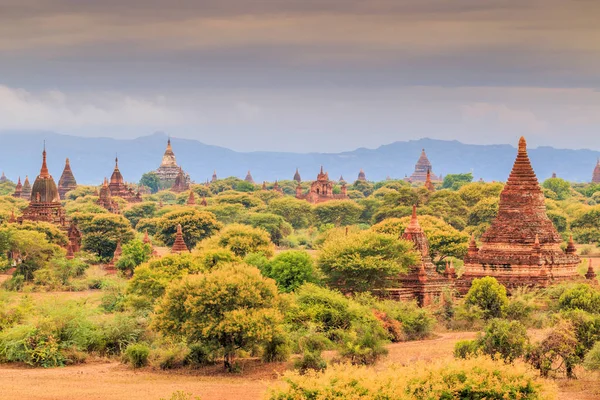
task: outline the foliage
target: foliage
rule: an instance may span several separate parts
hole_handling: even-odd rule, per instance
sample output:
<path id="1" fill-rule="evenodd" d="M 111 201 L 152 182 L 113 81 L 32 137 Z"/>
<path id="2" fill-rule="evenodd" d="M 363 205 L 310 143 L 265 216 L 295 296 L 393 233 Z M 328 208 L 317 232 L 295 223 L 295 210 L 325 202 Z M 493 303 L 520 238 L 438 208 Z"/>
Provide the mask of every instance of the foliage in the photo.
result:
<path id="1" fill-rule="evenodd" d="M 463 186 L 473 181 L 473 173 L 463 173 L 461 174 L 447 174 L 444 178 L 442 185 L 443 190 L 444 189 L 458 190 Z"/>
<path id="2" fill-rule="evenodd" d="M 542 187 L 553 192 L 556 196 L 558 200 L 564 200 L 571 197 L 571 188 L 570 183 L 560 178 L 549 178 L 542 183 Z"/>
<path id="3" fill-rule="evenodd" d="M 136 267 L 149 260 L 152 254 L 152 246 L 137 239 L 135 239 L 122 246 L 122 254 L 116 264 L 116 268 L 131 275 Z"/>
<path id="4" fill-rule="evenodd" d="M 171 284 L 156 310 L 156 315 L 153 323 L 155 328 L 166 335 L 182 337 L 189 342 L 197 342 L 212 343 L 219 346 L 223 350 L 225 367 L 230 371 L 233 367 L 231 362 L 238 350 L 251 349 L 254 345 L 270 341 L 276 332 L 281 316 L 277 308 L 277 290 L 273 281 L 261 276 L 258 269 L 242 264 L 232 264 L 195 276 L 189 276 L 180 281 Z"/>
<path id="5" fill-rule="evenodd" d="M 124 244 L 134 238 L 134 233 L 128 220 L 121 215 L 111 214 L 91 214 L 89 215 L 80 215 L 80 228 L 83 235 L 82 248 L 95 254 L 104 259 L 108 259 L 112 257 L 119 239 Z"/>
<path id="6" fill-rule="evenodd" d="M 237 256 L 242 258 L 251 253 L 261 253 L 268 257 L 272 256 L 274 252 L 274 247 L 270 240 L 270 236 L 265 230 L 244 225 L 236 224 L 232 224 L 225 227 L 220 233 L 202 244 L 204 248 L 223 248 L 229 250 Z"/>
<path id="7" fill-rule="evenodd" d="M 508 304 L 508 300 L 505 287 L 499 283 L 494 277 L 484 277 L 479 279 L 474 279 L 468 292 L 465 298 L 465 304 L 478 307 L 483 311 L 485 319 L 496 318 L 502 317 L 504 313 L 504 310 Z"/>
<path id="8" fill-rule="evenodd" d="M 222 228 L 222 224 L 218 222 L 213 214 L 209 212 L 186 208 L 186 209 L 169 212 L 161 217 L 157 223 L 156 238 L 160 240 L 168 246 L 172 246 L 175 240 L 177 228 L 178 224 L 182 226 L 183 239 L 190 250 L 199 242 L 206 238 L 211 236 L 217 232 Z"/>
<path id="9" fill-rule="evenodd" d="M 561 320 L 555 326 L 549 334 L 538 344 L 531 348 L 527 356 L 527 361 L 536 369 L 540 371 L 541 376 L 546 377 L 553 373 L 563 373 L 569 378 L 574 377 L 574 367 L 582 361 L 577 351 L 578 344 L 572 324 L 565 320 Z"/>
<path id="10" fill-rule="evenodd" d="M 536 378 L 523 365 L 509 366 L 495 362 L 486 357 L 467 360 L 457 360 L 451 363 L 441 362 L 412 364 L 407 366 L 390 365 L 383 369 L 376 369 L 344 364 L 330 367 L 323 372 L 309 372 L 303 375 L 298 373 L 287 373 L 284 377 L 284 383 L 271 389 L 268 395 L 269 400 L 338 399 L 363 399 L 367 400 L 392 399 L 396 400 L 455 399 L 504 399 L 539 400 L 556 399 L 556 390 L 554 385 Z"/>
<path id="11" fill-rule="evenodd" d="M 151 193 L 155 193 L 159 191 L 160 187 L 160 180 L 158 176 L 155 172 L 149 172 L 143 174 L 139 182 L 140 185 L 148 187 L 150 189 Z"/>
<path id="12" fill-rule="evenodd" d="M 256 228 L 262 228 L 270 234 L 271 240 L 274 244 L 279 245 L 282 239 L 292 233 L 293 229 L 291 225 L 282 217 L 276 214 L 262 213 L 255 213 L 249 215 L 247 222 L 250 225 Z"/>
<path id="13" fill-rule="evenodd" d="M 317 225 L 332 224 L 335 226 L 344 226 L 356 224 L 361 216 L 363 209 L 361 206 L 353 201 L 345 200 L 334 200 L 318 204 L 313 209 L 313 214 Z"/>
<path id="14" fill-rule="evenodd" d="M 141 202 L 143 203 L 136 204 L 127 209 L 122 214 L 130 221 L 131 225 L 135 228 L 139 221 L 144 218 L 151 218 L 155 215 L 157 208 L 157 204 L 153 202 Z"/>
<path id="15" fill-rule="evenodd" d="M 565 310 L 570 310 L 577 309 L 593 313 L 600 313 L 600 291 L 587 284 L 579 284 L 565 290 L 558 300 L 559 308 Z"/>
<path id="16" fill-rule="evenodd" d="M 305 283 L 310 282 L 314 283 L 318 281 L 313 259 L 307 252 L 303 251 L 290 250 L 280 253 L 270 261 L 268 263 L 267 271 L 267 276 L 275 280 L 279 289 L 283 292 L 292 292 Z"/>
<path id="17" fill-rule="evenodd" d="M 311 224 L 312 206 L 307 201 L 296 199 L 292 197 L 283 197 L 271 200 L 267 207 L 267 211 L 274 214 L 282 216 L 285 220 L 291 224 L 293 228 L 298 229 L 306 228 Z"/>
<path id="18" fill-rule="evenodd" d="M 584 361 L 584 367 L 588 370 L 592 371 L 596 371 L 600 370 L 600 341 L 598 341 L 586 355 Z"/>
<path id="19" fill-rule="evenodd" d="M 510 363 L 523 356 L 529 343 L 527 332 L 524 326 L 520 323 L 516 321 L 510 321 L 499 319 L 494 319 L 486 326 L 484 334 L 477 340 L 478 346 L 481 350 L 483 354 L 487 354 L 493 358 L 498 357 Z"/>
<path id="20" fill-rule="evenodd" d="M 148 357 L 150 353 L 150 349 L 149 346 L 143 343 L 135 343 L 127 346 L 124 353 L 124 360 L 135 368 L 139 368 L 147 365 L 148 361 Z"/>
<path id="21" fill-rule="evenodd" d="M 359 292 L 381 288 L 389 284 L 388 278 L 407 270 L 408 266 L 416 263 L 416 256 L 412 249 L 412 243 L 399 239 L 395 236 L 368 231 L 361 231 L 346 234 L 339 232 L 330 236 L 325 242 L 319 254 L 318 265 L 325 275 L 328 282 L 332 285 L 346 291 Z"/>

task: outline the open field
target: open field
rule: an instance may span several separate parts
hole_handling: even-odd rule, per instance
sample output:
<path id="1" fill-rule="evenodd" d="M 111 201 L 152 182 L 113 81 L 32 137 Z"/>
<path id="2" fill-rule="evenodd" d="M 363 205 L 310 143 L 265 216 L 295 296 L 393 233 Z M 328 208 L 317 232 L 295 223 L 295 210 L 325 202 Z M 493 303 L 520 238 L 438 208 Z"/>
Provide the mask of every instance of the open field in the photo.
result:
<path id="1" fill-rule="evenodd" d="M 268 386 L 275 383 L 279 374 L 283 373 L 292 364 L 262 364 L 257 362 L 245 363 L 243 373 L 236 375 L 229 375 L 222 372 L 220 366 L 198 371 L 181 370 L 172 372 L 160 372 L 144 369 L 135 371 L 115 361 L 98 361 L 76 366 L 50 369 L 37 369 L 9 366 L 0 366 L 0 373 L 3 382 L 2 399 L 12 399 L 25 398 L 33 400 L 73 400 L 77 399 L 100 400 L 126 399 L 131 400 L 157 400 L 179 390 L 192 393 L 204 400 L 218 400 L 263 399 Z M 474 332 L 441 333 L 436 339 L 393 344 L 389 346 L 389 356 L 375 367 L 384 369 L 387 362 L 410 364 L 418 360 L 451 359 L 455 341 L 476 337 Z M 579 379 L 574 381 L 562 380 L 558 381 L 561 400 L 590 400 L 600 398 L 600 381 L 597 376 L 583 372 L 579 373 Z M 539 336 L 543 332 L 533 331 L 533 336 Z"/>

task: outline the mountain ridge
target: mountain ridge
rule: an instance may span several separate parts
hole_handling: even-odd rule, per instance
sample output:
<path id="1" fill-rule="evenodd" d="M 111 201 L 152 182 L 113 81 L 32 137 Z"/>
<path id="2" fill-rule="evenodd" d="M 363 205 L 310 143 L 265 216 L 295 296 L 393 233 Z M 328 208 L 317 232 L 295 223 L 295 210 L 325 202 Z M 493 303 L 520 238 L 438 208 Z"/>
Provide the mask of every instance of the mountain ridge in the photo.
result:
<path id="1" fill-rule="evenodd" d="M 423 147 L 426 151 L 436 174 L 446 175 L 450 173 L 473 172 L 475 179 L 503 181 L 507 178 L 516 154 L 516 148 L 510 144 L 482 145 L 466 144 L 455 140 L 421 139 L 395 142 L 370 149 L 362 147 L 354 150 L 336 153 L 303 153 L 264 151 L 239 152 L 224 147 L 206 144 L 193 139 L 183 139 L 172 137 L 172 145 L 179 164 L 199 183 L 211 178 L 214 169 L 219 177 L 235 176 L 243 178 L 249 169 L 257 182 L 290 179 L 298 167 L 304 181 L 314 179 L 322 164 L 331 177 L 337 180 L 341 174 L 349 182 L 355 180 L 360 168 L 364 169 L 369 180 L 384 180 L 387 176 L 400 179 L 411 173 Z M 45 139 L 50 170 L 56 180 L 61 176 L 65 158 L 69 157 L 77 181 L 81 184 L 100 184 L 105 176 L 109 178 L 114 167 L 114 158 L 118 156 L 120 169 L 127 181 L 137 183 L 143 173 L 154 170 L 159 166 L 165 149 L 168 136 L 160 132 L 132 139 L 119 139 L 107 137 L 80 137 L 45 131 L 25 132 L 4 132 L 0 136 L 3 145 L 0 149 L 0 167 L 12 181 L 29 174 L 30 180 L 37 176 L 41 162 L 41 151 Z M 582 182 L 589 181 L 600 152 L 587 149 L 557 149 L 550 146 L 542 146 L 529 149 L 530 159 L 541 182 L 556 172 L 558 176 L 571 181 Z"/>

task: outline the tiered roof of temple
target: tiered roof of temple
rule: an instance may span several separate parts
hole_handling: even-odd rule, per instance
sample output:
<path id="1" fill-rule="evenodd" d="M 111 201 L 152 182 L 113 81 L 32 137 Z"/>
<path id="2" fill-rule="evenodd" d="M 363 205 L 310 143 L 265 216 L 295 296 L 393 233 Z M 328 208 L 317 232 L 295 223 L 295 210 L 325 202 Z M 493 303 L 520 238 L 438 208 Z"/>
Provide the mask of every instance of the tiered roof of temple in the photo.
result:
<path id="1" fill-rule="evenodd" d="M 251 170 L 248 170 L 247 174 L 244 180 L 249 183 L 255 184 L 253 183 L 255 183 L 250 171 Z"/>
<path id="2" fill-rule="evenodd" d="M 196 205 L 194 191 L 190 190 L 187 202 L 187 205 L 192 206 Z"/>
<path id="3" fill-rule="evenodd" d="M 142 201 L 140 193 L 134 193 L 132 189 L 125 184 L 123 177 L 119 169 L 118 164 L 118 158 L 115 158 L 115 167 L 110 179 L 109 186 L 110 192 L 112 196 L 120 197 L 131 203 L 140 202 Z"/>
<path id="4" fill-rule="evenodd" d="M 593 172 L 592 183 L 600 183 L 600 159 L 598 159 L 596 166 Z"/>
<path id="5" fill-rule="evenodd" d="M 31 199 L 32 187 L 28 178 L 28 176 L 26 176 L 25 180 L 22 187 L 21 196 L 22 199 L 30 200 Z"/>
<path id="6" fill-rule="evenodd" d="M 179 224 L 178 224 L 176 233 L 176 237 L 172 247 L 172 253 L 178 253 L 187 252 L 188 248 L 183 238 L 182 229 L 181 225 Z"/>
<path id="7" fill-rule="evenodd" d="M 498 215 L 481 239 L 482 244 L 480 249 L 472 239 L 465 261 L 465 270 L 459 285 L 459 290 L 464 293 L 468 290 L 473 279 L 485 276 L 492 276 L 509 289 L 522 286 L 545 286 L 550 283 L 578 279 L 577 267 L 580 261 L 571 242 L 564 253 L 561 248 L 562 240 L 551 221 L 546 214 L 545 199 L 528 157 L 525 138 L 519 140 L 518 154 L 507 182 L 500 196 Z"/>
<path id="8" fill-rule="evenodd" d="M 363 169 L 361 168 L 359 172 L 357 180 L 360 181 L 366 181 L 366 175 Z"/>
<path id="9" fill-rule="evenodd" d="M 328 173 L 324 172 L 322 166 L 320 172 L 317 177 L 317 180 L 312 183 L 308 193 L 304 194 L 302 192 L 302 187 L 299 183 L 296 189 L 296 198 L 300 199 L 304 199 L 312 203 L 320 203 L 336 199 L 344 200 L 349 198 L 347 195 L 347 188 L 345 183 L 341 185 L 341 194 L 334 194 L 333 189 L 334 183 L 329 180 Z"/>
<path id="10" fill-rule="evenodd" d="M 61 200 L 65 200 L 65 194 L 69 191 L 73 190 L 77 188 L 77 183 L 71 169 L 70 164 L 69 158 L 66 158 L 65 166 L 61 176 L 58 183 L 58 190 Z"/>
<path id="11" fill-rule="evenodd" d="M 119 213 L 118 203 L 113 200 L 111 192 L 109 187 L 108 180 L 104 177 L 104 181 L 99 193 L 99 198 L 97 201 L 97 203 L 112 213 Z"/>
<path id="12" fill-rule="evenodd" d="M 15 187 L 15 190 L 12 196 L 16 198 L 21 198 L 22 192 L 22 185 L 20 176 L 19 175 L 17 183 Z"/>
<path id="13" fill-rule="evenodd" d="M 189 174 L 186 174 L 177 163 L 176 158 L 171 145 L 170 137 L 167 142 L 167 146 L 163 156 L 161 164 L 155 172 L 159 179 L 160 184 L 158 185 L 162 188 L 168 188 L 176 185 L 176 180 L 181 173 L 183 175 L 184 185 L 189 187 L 190 179 Z M 182 186 L 182 183 L 178 184 Z M 183 191 L 188 190 L 186 189 L 182 190 Z"/>
<path id="14" fill-rule="evenodd" d="M 176 193 L 181 193 L 185 191 L 189 190 L 189 180 L 184 173 L 181 167 L 179 167 L 179 171 L 176 177 L 173 185 L 170 190 Z"/>
<path id="15" fill-rule="evenodd" d="M 418 254 L 418 262 L 414 265 L 409 267 L 408 272 L 397 277 L 391 280 L 399 283 L 400 288 L 388 289 L 387 292 L 393 298 L 399 300 L 416 300 L 420 306 L 427 306 L 440 298 L 446 288 L 453 288 L 456 275 L 452 268 L 448 266 L 444 274 L 438 273 L 429 253 L 429 243 L 425 234 L 418 221 L 416 210 L 416 206 L 413 206 L 411 221 L 403 233 L 402 238 L 413 243 L 414 247 Z"/>
<path id="16" fill-rule="evenodd" d="M 431 181 L 440 181 L 440 178 L 436 176 L 433 172 L 432 166 L 426 154 L 424 149 L 422 149 L 422 152 L 415 166 L 415 170 L 410 177 L 405 178 L 406 181 L 413 182 L 425 182 L 427 177 L 427 172 L 430 171 L 431 175 Z"/>
<path id="17" fill-rule="evenodd" d="M 49 172 L 47 167 L 46 156 L 47 156 L 45 147 L 42 154 L 43 158 L 40 173 L 36 179 L 32 188 L 31 198 L 29 206 L 24 210 L 22 215 L 18 219 L 19 223 L 25 220 L 34 221 L 41 221 L 53 223 L 66 228 L 66 216 L 65 211 L 61 204 L 56 184 Z"/>
<path id="18" fill-rule="evenodd" d="M 299 183 L 303 182 L 302 181 L 301 176 L 300 176 L 298 168 L 297 167 L 294 175 L 293 180 Z"/>

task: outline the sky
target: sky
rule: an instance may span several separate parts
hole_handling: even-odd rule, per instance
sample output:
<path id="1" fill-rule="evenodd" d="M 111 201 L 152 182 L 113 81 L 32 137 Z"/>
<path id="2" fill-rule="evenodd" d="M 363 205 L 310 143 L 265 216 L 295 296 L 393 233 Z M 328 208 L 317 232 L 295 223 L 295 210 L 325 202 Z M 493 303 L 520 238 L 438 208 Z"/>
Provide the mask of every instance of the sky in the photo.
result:
<path id="1" fill-rule="evenodd" d="M 157 131 L 242 151 L 338 152 L 362 147 L 373 148 L 392 142 L 426 137 L 478 144 L 515 143 L 524 134 L 532 146 L 600 149 L 600 1 L 594 0 L 102 0 L 0 0 L 0 131 L 45 130 L 80 136 L 140 137 Z"/>

